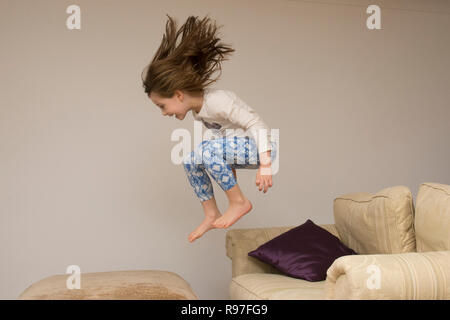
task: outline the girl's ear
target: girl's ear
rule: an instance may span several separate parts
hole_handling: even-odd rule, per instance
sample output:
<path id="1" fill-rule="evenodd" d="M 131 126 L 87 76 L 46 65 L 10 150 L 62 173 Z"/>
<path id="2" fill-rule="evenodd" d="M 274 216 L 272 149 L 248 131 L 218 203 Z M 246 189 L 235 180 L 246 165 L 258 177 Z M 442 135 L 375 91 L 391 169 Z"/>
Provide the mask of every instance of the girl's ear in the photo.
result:
<path id="1" fill-rule="evenodd" d="M 182 101 L 183 99 L 183 95 L 182 91 L 178 90 L 175 90 L 174 93 L 174 97 L 175 97 Z"/>
<path id="2" fill-rule="evenodd" d="M 184 101 L 185 98 L 186 100 L 186 95 L 183 91 L 179 90 L 176 90 L 176 94 L 177 94 L 179 100 L 182 102 Z"/>

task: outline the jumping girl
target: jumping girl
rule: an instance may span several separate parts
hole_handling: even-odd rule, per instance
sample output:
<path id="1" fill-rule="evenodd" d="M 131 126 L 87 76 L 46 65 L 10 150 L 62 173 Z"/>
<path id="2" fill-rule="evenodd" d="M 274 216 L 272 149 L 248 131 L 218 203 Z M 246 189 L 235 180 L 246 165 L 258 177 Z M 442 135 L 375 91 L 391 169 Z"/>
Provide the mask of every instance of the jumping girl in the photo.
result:
<path id="1" fill-rule="evenodd" d="M 265 193 L 273 185 L 271 166 L 276 156 L 277 145 L 270 137 L 270 129 L 257 113 L 233 92 L 229 90 L 213 89 L 208 86 L 217 80 L 220 76 L 213 80 L 209 79 L 214 72 L 221 69 L 221 63 L 234 49 L 222 43 L 216 35 L 217 27 L 207 16 L 201 20 L 191 15 L 182 27 L 177 31 L 174 19 L 167 15 L 169 19 L 166 24 L 166 32 L 163 36 L 162 42 L 150 64 L 144 70 L 142 77 L 145 92 L 154 104 L 161 109 L 162 115 L 173 116 L 182 121 L 188 112 L 192 111 L 193 119 L 201 121 L 212 133 L 212 138 L 201 143 L 183 159 L 183 165 L 189 182 L 203 207 L 205 219 L 187 238 L 191 242 L 200 237 L 207 231 L 213 228 L 228 228 L 252 209 L 252 204 L 243 194 L 237 183 L 236 168 L 258 169 L 256 173 L 256 186 Z M 208 174 L 217 182 L 229 200 L 229 205 L 223 216 L 219 211 L 214 196 L 212 184 Z M 177 45 L 180 34 L 182 38 Z"/>

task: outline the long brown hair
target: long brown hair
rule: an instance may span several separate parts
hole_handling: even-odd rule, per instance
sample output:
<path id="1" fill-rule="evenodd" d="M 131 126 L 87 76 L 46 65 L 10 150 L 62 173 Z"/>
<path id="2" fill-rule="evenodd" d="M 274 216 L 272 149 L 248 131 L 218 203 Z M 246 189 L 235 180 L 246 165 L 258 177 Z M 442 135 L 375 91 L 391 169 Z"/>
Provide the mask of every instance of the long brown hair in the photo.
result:
<path id="1" fill-rule="evenodd" d="M 221 39 L 217 37 L 216 33 L 218 28 L 214 22 L 207 16 L 201 20 L 194 16 L 190 16 L 178 31 L 176 31 L 176 22 L 168 15 L 166 16 L 170 19 L 166 22 L 166 32 L 163 36 L 162 41 L 150 64 L 146 66 L 141 76 L 145 93 L 149 96 L 152 91 L 164 98 L 172 98 L 176 90 L 182 90 L 190 93 L 196 95 L 203 92 L 206 87 L 217 80 L 221 74 L 221 61 L 228 60 L 227 56 L 236 50 L 229 46 L 220 42 Z M 220 73 L 216 79 L 211 80 L 211 75 L 218 69 Z M 180 34 L 183 35 L 177 46 L 177 41 Z"/>

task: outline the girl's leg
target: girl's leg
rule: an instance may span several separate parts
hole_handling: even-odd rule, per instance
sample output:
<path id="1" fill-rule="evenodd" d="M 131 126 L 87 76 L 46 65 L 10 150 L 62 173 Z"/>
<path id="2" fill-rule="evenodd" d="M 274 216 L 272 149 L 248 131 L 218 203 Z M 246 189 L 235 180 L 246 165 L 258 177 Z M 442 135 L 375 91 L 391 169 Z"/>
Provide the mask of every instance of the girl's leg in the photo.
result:
<path id="1" fill-rule="evenodd" d="M 205 216 L 204 220 L 201 223 L 188 237 L 188 241 L 192 242 L 203 235 L 204 233 L 213 228 L 212 223 L 221 216 L 220 212 L 217 206 L 213 193 L 213 188 L 209 177 L 203 165 L 197 161 L 198 152 L 193 151 L 184 159 L 183 164 L 187 177 L 197 196 L 201 202 Z"/>
<path id="2" fill-rule="evenodd" d="M 203 235 L 203 234 L 211 229 L 216 228 L 213 224 L 213 222 L 222 216 L 218 208 L 214 197 L 210 199 L 201 202 L 205 215 L 204 219 L 196 229 L 189 234 L 188 239 L 191 242 L 195 241 L 195 240 Z"/>
<path id="3" fill-rule="evenodd" d="M 185 159 L 184 166 L 191 185 L 201 202 L 205 213 L 205 219 L 199 227 L 190 235 L 190 239 L 201 236 L 205 232 L 214 227 L 225 228 L 235 223 L 238 219 L 251 210 L 252 206 L 250 201 L 244 196 L 237 183 L 236 168 L 243 168 L 256 169 L 259 165 L 259 159 L 255 143 L 253 139 L 243 138 L 235 137 L 233 138 L 224 138 L 205 141 Z M 214 198 L 212 184 L 206 172 L 208 172 L 225 192 L 230 203 L 228 209 L 222 217 L 221 217 Z M 215 217 L 215 222 L 211 224 L 211 217 Z M 272 150 L 272 160 L 275 154 Z"/>
<path id="4" fill-rule="evenodd" d="M 237 137 L 231 138 L 223 138 L 223 146 L 226 163 L 222 166 L 225 172 L 223 176 L 226 176 L 227 166 L 231 163 L 230 167 L 235 174 L 235 168 L 258 169 L 260 164 L 258 151 L 255 140 L 251 138 Z M 242 193 L 235 179 L 230 179 L 231 183 L 227 185 L 221 186 L 226 193 L 230 203 L 228 210 L 219 218 L 212 225 L 217 228 L 226 228 L 232 225 L 245 214 L 249 212 L 252 208 L 252 204 Z M 275 142 L 271 142 L 272 149 L 271 154 L 271 160 L 274 161 L 277 153 L 277 146 Z M 208 171 L 208 166 L 205 167 Z"/>
<path id="5" fill-rule="evenodd" d="M 237 181 L 237 178 L 236 169 L 234 168 L 232 168 L 232 171 L 235 178 Z"/>
<path id="6" fill-rule="evenodd" d="M 207 143 L 207 141 L 203 141 L 199 146 L 186 157 L 183 160 L 183 165 L 190 184 L 193 188 L 195 193 L 201 202 L 214 198 L 214 197 L 212 184 L 203 164 L 201 155 L 202 149 Z"/>
<path id="7" fill-rule="evenodd" d="M 233 138 L 222 138 L 211 140 L 203 145 L 203 164 L 205 169 L 216 181 L 225 193 L 229 201 L 229 206 L 224 215 L 216 220 L 213 224 L 214 227 L 225 228 L 233 224 L 252 209 L 252 203 L 245 197 L 237 183 L 232 167 L 233 161 L 240 154 L 244 155 L 245 151 L 243 147 L 239 147 L 239 143 L 243 141 Z M 230 153 L 235 156 L 230 156 Z"/>
<path id="8" fill-rule="evenodd" d="M 205 212 L 205 216 L 217 216 L 217 211 L 220 214 L 216 204 L 213 192 L 213 187 L 211 181 L 203 164 L 204 163 L 199 163 L 198 157 L 202 149 L 198 148 L 195 152 L 191 152 L 189 156 L 185 158 L 183 163 L 185 171 L 189 181 L 195 192 L 197 196 L 200 200 L 203 206 Z M 231 167 L 235 180 L 237 179 L 236 169 L 232 168 Z M 202 144 L 202 148 L 205 144 L 205 140 Z"/>

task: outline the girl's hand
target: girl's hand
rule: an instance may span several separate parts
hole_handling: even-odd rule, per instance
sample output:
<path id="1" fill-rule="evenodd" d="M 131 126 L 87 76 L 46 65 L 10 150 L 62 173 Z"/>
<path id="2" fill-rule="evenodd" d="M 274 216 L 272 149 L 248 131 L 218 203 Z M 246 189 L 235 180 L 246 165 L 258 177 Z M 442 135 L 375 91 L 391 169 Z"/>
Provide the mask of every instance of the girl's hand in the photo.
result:
<path id="1" fill-rule="evenodd" d="M 259 191 L 264 190 L 263 192 L 266 193 L 269 187 L 272 187 L 273 183 L 272 182 L 272 175 L 271 166 L 270 164 L 268 165 L 260 165 L 260 166 L 257 171 L 256 178 L 256 186 L 259 186 Z"/>

